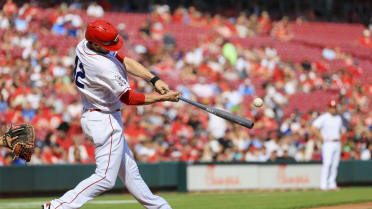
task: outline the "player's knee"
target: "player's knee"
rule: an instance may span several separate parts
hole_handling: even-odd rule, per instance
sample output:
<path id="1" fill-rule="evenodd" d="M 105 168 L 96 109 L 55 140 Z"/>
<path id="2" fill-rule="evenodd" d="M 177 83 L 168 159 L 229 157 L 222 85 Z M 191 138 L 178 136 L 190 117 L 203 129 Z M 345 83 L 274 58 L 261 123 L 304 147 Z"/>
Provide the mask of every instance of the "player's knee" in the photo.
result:
<path id="1" fill-rule="evenodd" d="M 328 167 L 329 167 L 333 164 L 330 162 L 323 162 L 323 166 Z"/>
<path id="2" fill-rule="evenodd" d="M 116 182 L 116 178 L 114 179 L 115 178 L 110 178 L 106 177 L 103 182 L 103 185 L 102 185 L 105 190 L 109 190 L 113 188 L 115 186 Z"/>

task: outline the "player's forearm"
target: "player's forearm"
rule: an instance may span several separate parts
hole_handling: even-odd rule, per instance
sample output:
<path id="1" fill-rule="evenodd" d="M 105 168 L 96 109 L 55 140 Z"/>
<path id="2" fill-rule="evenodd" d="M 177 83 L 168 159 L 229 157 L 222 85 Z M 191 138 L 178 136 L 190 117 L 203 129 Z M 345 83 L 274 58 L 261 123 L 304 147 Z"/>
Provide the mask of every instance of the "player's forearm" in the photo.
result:
<path id="1" fill-rule="evenodd" d="M 166 101 L 167 101 L 167 97 L 156 92 L 152 92 L 154 93 L 145 94 L 145 102 L 143 103 L 148 104 L 152 104 L 157 102 Z"/>
<path id="2" fill-rule="evenodd" d="M 147 69 L 141 64 L 137 62 L 137 61 L 130 58 L 125 57 L 124 60 L 124 65 L 125 65 L 128 72 L 134 75 L 144 79 L 144 80 L 149 81 L 155 76 Z"/>
<path id="3" fill-rule="evenodd" d="M 123 94 L 120 99 L 121 101 L 127 105 L 145 105 L 163 101 L 171 101 L 173 97 L 168 94 L 162 95 L 160 94 L 155 92 L 146 94 L 142 93 L 135 92 L 131 90 L 129 90 Z"/>
<path id="4" fill-rule="evenodd" d="M 127 90 L 120 98 L 120 101 L 128 105 L 142 105 L 151 104 L 157 102 L 165 101 L 178 102 L 179 100 L 180 92 L 176 91 L 170 91 L 164 94 L 160 94 L 156 92 L 151 93 L 147 94 L 135 92 L 131 90 Z"/>

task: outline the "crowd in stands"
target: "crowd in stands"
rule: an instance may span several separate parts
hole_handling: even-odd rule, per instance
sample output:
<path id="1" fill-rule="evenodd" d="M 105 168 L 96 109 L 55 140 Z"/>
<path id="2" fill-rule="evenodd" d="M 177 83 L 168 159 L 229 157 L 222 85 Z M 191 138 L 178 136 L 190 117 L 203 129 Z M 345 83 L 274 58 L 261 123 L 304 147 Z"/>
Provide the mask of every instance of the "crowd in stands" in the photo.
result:
<path id="1" fill-rule="evenodd" d="M 125 23 L 118 26 L 125 41 L 125 53 L 137 59 L 149 69 L 168 82 L 172 88 L 179 90 L 186 97 L 255 120 L 255 128 L 250 130 L 208 114 L 185 103 L 160 103 L 149 106 L 124 107 L 122 113 L 127 141 L 136 159 L 141 162 L 178 161 L 192 162 L 199 161 L 245 162 L 252 161 L 302 161 L 321 160 L 321 141 L 311 133 L 311 122 L 326 109 L 325 103 L 332 98 L 338 101 L 338 110 L 344 119 L 345 131 L 342 135 L 342 160 L 372 160 L 372 83 L 362 79 L 368 69 L 362 68 L 353 54 L 343 52 L 341 48 L 324 46 L 318 60 L 294 62 L 283 59 L 277 48 L 268 45 L 245 47 L 232 38 L 269 37 L 278 42 L 290 42 L 295 37 L 287 17 L 283 17 L 280 21 L 272 21 L 268 13 L 263 11 L 259 16 L 242 14 L 232 20 L 217 14 L 213 16 L 201 12 L 194 8 L 181 8 L 171 11 L 167 5 L 158 5 L 136 31 L 127 31 Z M 80 118 L 83 106 L 71 76 L 74 62 L 74 48 L 63 49 L 59 46 L 49 47 L 40 40 L 41 35 L 56 39 L 67 36 L 75 43 L 83 38 L 85 20 L 78 11 L 83 8 L 77 4 L 63 5 L 49 10 L 47 18 L 44 10 L 36 4 L 17 5 L 8 0 L 0 14 L 0 103 L 0 121 L 2 132 L 13 123 L 32 123 L 36 132 L 36 148 L 30 164 L 94 163 L 94 143 L 85 137 L 80 127 Z M 179 49 L 176 39 L 166 31 L 169 24 L 178 24 L 201 28 L 207 32 L 198 43 L 188 48 Z M 310 101 L 320 104 L 311 109 L 289 108 L 299 94 L 320 96 Z M 23 165 L 23 160 L 14 159 L 8 148 L 0 148 L 0 165 Z M 153 87 L 141 79 L 130 77 L 131 88 L 143 92 L 151 92 Z M 93 3 L 84 13 L 92 17 L 105 17 L 103 6 Z M 363 47 L 370 47 L 370 30 L 366 29 L 361 39 L 353 41 Z M 250 105 L 254 97 L 264 98 L 263 108 L 256 108 Z M 137 34 L 141 43 L 133 42 L 129 34 Z M 157 41 L 155 47 L 144 44 L 149 40 Z M 332 64 L 335 60 L 340 64 L 336 67 Z M 309 101 L 300 101 L 305 104 Z"/>

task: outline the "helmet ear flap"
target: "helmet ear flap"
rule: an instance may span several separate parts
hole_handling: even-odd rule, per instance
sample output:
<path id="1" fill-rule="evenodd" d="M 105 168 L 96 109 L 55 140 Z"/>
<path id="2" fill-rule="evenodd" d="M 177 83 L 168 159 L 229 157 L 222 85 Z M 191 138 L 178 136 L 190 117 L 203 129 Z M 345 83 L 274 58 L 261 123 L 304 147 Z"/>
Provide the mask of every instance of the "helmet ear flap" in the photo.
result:
<path id="1" fill-rule="evenodd" d="M 91 28 L 87 27 L 85 32 L 85 36 L 86 40 L 90 41 L 91 43 L 93 39 L 92 35 Z"/>

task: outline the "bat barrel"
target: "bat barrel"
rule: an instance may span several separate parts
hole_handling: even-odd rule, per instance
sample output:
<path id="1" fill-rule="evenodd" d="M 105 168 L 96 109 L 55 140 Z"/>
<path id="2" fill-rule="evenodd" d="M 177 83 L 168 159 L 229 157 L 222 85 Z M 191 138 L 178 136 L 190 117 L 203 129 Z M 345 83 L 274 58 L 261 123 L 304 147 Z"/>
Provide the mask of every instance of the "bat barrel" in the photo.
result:
<path id="1" fill-rule="evenodd" d="M 205 105 L 201 104 L 191 100 L 187 99 L 183 97 L 179 97 L 179 99 L 183 101 L 193 105 L 202 109 L 210 113 L 225 119 L 232 122 L 239 124 L 250 129 L 253 128 L 254 124 L 253 121 L 247 119 L 230 113 L 226 111 L 218 109 Z"/>

